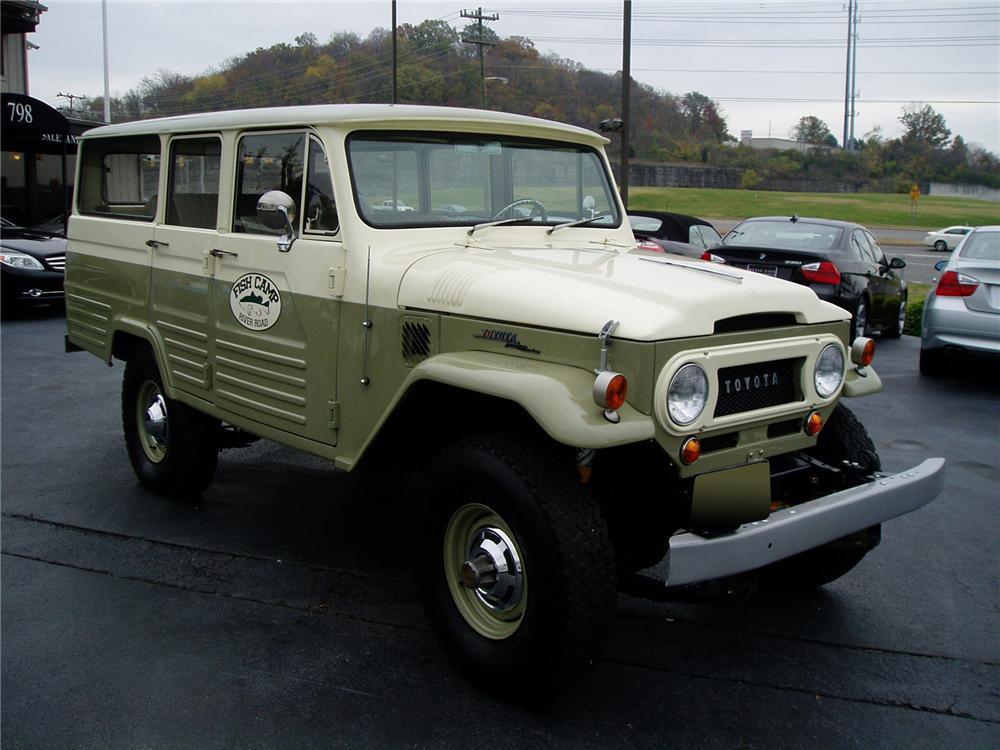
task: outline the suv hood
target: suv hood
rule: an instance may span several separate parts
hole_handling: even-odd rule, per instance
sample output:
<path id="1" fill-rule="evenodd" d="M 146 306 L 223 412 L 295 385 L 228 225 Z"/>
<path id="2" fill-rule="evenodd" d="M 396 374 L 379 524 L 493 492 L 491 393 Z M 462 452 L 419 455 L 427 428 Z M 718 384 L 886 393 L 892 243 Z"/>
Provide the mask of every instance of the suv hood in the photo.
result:
<path id="1" fill-rule="evenodd" d="M 594 334 L 610 319 L 620 320 L 617 337 L 647 341 L 713 334 L 716 320 L 758 313 L 795 313 L 798 323 L 809 324 L 846 319 L 844 310 L 820 300 L 806 287 L 708 262 L 602 249 L 545 247 L 536 248 L 468 248 L 447 249 L 423 257 L 408 266 L 400 282 L 398 302 L 401 306 L 475 318 Z"/>

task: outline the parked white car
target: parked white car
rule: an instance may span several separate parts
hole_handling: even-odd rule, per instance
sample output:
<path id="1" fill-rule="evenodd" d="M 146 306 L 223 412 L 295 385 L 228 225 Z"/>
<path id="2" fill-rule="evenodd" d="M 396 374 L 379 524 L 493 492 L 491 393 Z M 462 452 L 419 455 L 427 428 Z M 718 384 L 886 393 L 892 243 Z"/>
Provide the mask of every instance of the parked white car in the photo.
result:
<path id="1" fill-rule="evenodd" d="M 972 231 L 973 227 L 957 225 L 928 233 L 924 240 L 924 244 L 940 252 L 955 249 L 964 237 Z"/>

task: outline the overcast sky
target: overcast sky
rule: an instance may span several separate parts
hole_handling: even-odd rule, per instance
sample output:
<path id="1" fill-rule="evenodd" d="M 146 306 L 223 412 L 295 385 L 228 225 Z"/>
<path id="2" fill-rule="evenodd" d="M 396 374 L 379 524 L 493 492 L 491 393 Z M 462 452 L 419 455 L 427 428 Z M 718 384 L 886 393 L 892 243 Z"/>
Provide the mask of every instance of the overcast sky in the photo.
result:
<path id="1" fill-rule="evenodd" d="M 707 0 L 696 2 L 633 0 L 632 78 L 676 95 L 697 89 L 720 103 L 732 134 L 752 128 L 754 136 L 786 137 L 801 116 L 812 114 L 824 119 L 838 139 L 842 137 L 847 1 Z M 855 133 L 860 137 L 878 124 L 888 138 L 900 135 L 898 119 L 903 104 L 926 101 L 944 116 L 953 133 L 1000 154 L 1000 4 L 995 0 L 860 0 L 857 88 L 859 95 Z M 160 68 L 192 76 L 255 48 L 288 41 L 308 30 L 324 42 L 333 32 L 352 31 L 364 36 L 375 26 L 390 27 L 389 0 L 289 2 L 222 0 L 192 3 L 175 0 L 108 1 L 112 95 L 123 93 Z M 621 69 L 622 1 L 494 2 L 483 6 L 501 17 L 490 26 L 502 37 L 518 35 L 533 39 L 537 48 L 609 73 Z M 31 41 L 40 46 L 29 53 L 30 94 L 59 107 L 67 103 L 56 94 L 99 95 L 103 93 L 101 2 L 89 0 L 42 0 L 48 7 Z M 398 1 L 398 23 L 414 23 L 440 17 L 461 28 L 461 2 Z M 487 72 L 516 79 L 517 70 Z"/>

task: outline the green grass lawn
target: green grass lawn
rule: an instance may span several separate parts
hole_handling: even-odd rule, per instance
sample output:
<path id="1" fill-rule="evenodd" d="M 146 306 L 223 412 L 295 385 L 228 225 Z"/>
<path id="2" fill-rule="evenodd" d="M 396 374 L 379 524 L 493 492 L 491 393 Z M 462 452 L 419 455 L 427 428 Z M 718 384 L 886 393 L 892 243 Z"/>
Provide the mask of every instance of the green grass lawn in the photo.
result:
<path id="1" fill-rule="evenodd" d="M 791 215 L 852 221 L 869 226 L 935 229 L 954 224 L 982 225 L 987 224 L 1000 224 L 1000 204 L 974 199 L 925 196 L 920 199 L 916 215 L 911 219 L 911 201 L 909 195 L 866 193 L 812 193 L 717 189 L 632 187 L 629 192 L 629 207 L 635 209 L 664 210 L 690 214 L 702 217 L 739 219 L 764 215 Z"/>

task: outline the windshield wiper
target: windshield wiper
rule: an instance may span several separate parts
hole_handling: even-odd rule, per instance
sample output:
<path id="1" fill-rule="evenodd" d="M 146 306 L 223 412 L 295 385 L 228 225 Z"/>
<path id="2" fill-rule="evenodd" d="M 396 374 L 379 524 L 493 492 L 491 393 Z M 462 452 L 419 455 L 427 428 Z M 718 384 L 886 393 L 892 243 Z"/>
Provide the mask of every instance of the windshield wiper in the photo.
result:
<path id="1" fill-rule="evenodd" d="M 517 217 L 513 218 L 498 220 L 477 224 L 468 229 L 467 235 L 471 236 L 477 231 L 486 228 L 501 225 L 520 223 L 529 223 L 533 221 L 533 219 L 528 217 Z"/>
<path id="2" fill-rule="evenodd" d="M 598 215 L 588 218 L 556 225 L 547 230 L 547 234 L 550 235 L 556 231 L 567 228 L 585 225 L 607 217 L 607 214 L 598 214 Z"/>

